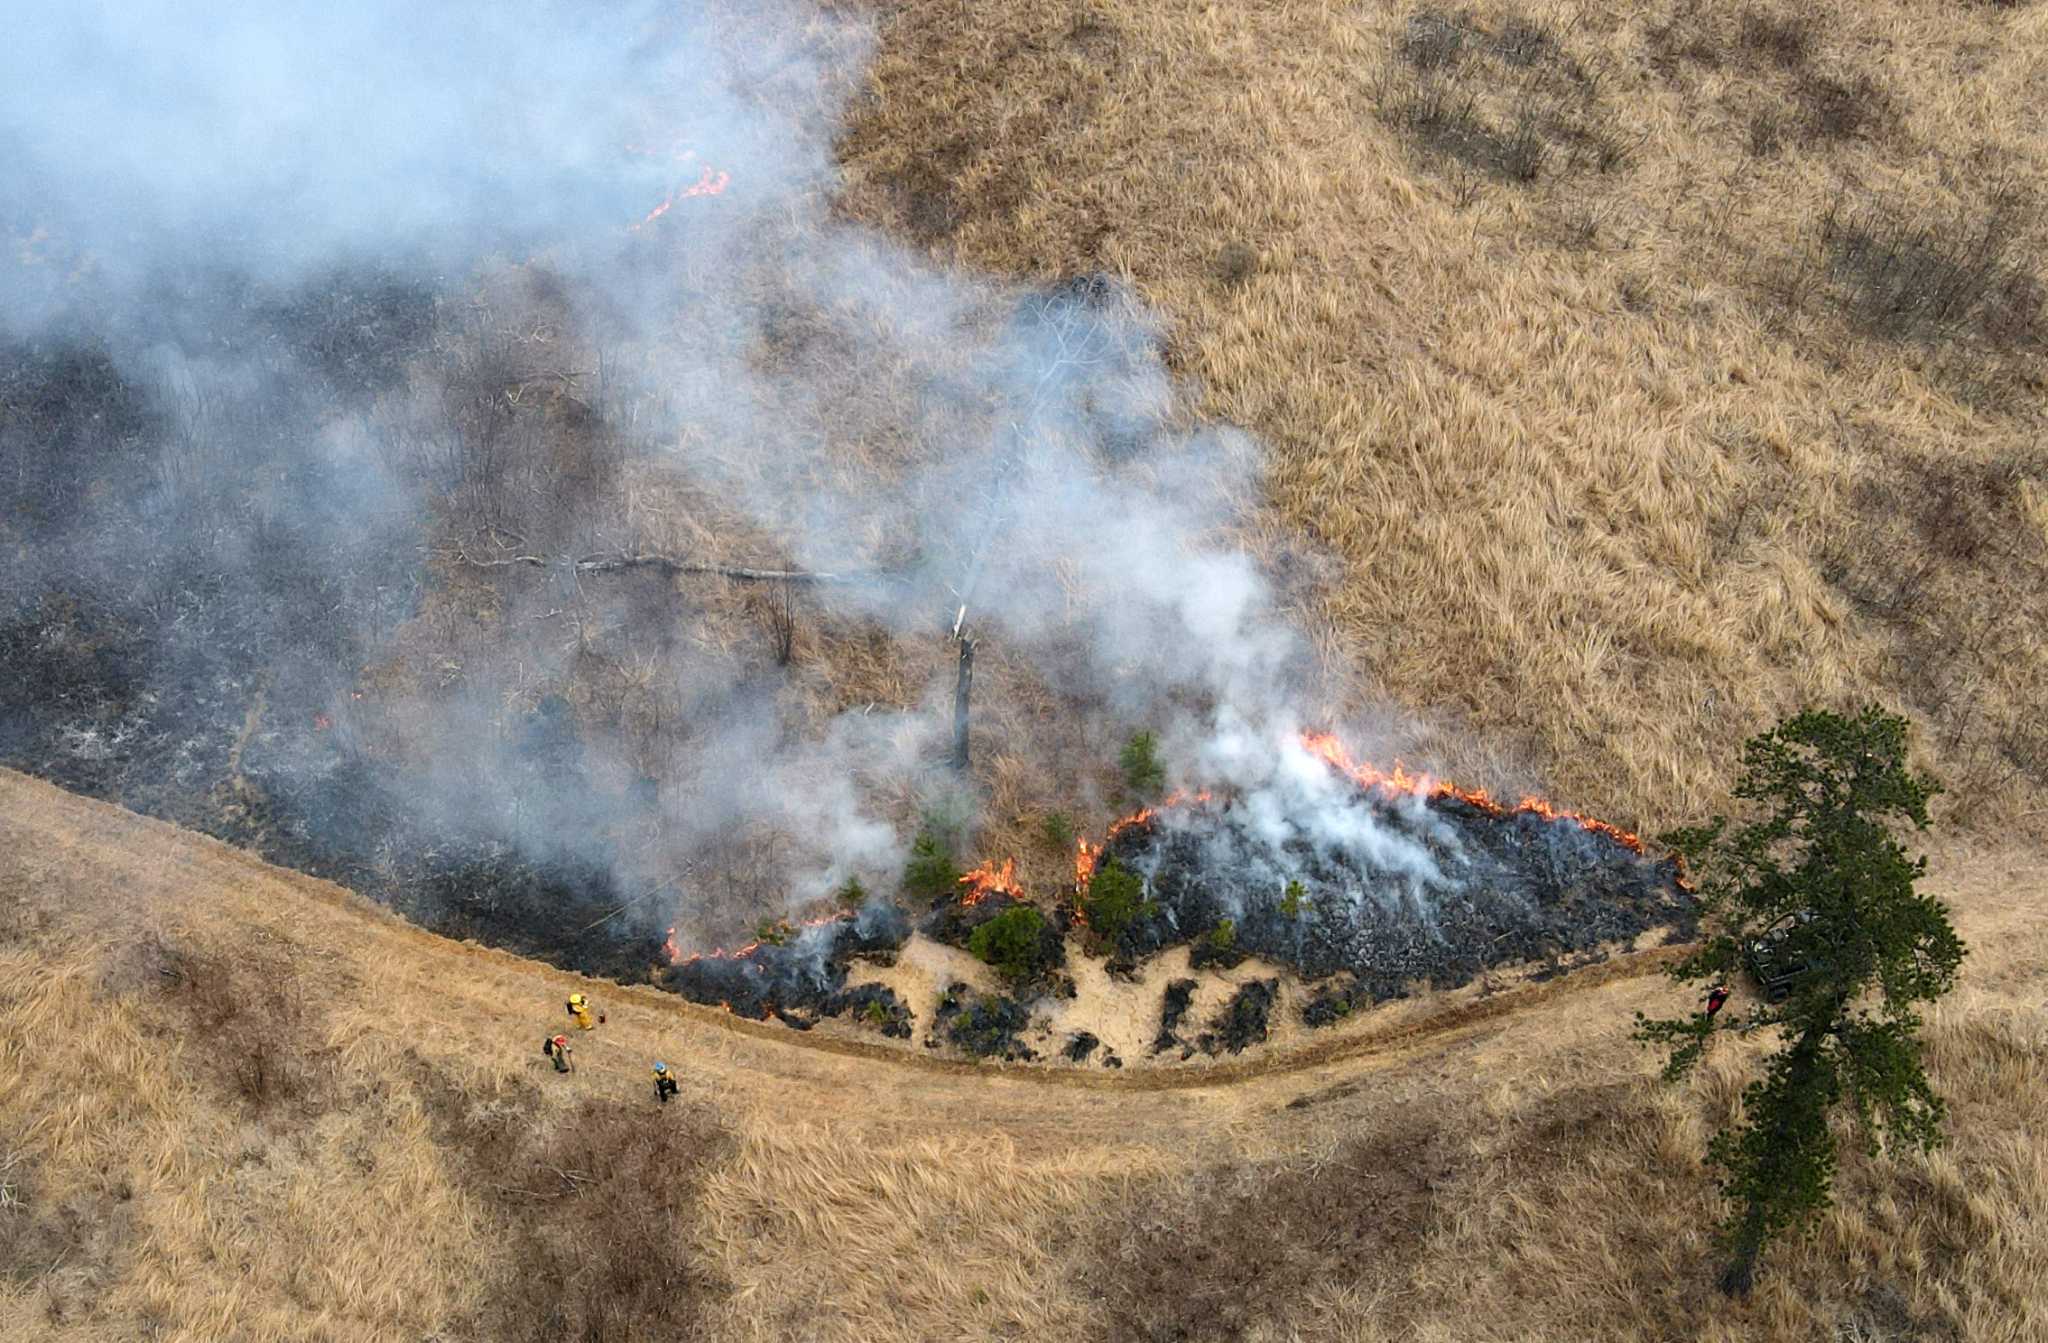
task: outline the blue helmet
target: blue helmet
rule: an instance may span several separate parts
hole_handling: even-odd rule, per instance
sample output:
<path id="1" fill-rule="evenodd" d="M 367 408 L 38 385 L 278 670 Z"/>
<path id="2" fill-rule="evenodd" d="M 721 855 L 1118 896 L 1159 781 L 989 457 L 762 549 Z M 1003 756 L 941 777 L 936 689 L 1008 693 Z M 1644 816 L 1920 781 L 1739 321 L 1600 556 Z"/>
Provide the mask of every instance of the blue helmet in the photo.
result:
<path id="1" fill-rule="evenodd" d="M 654 1063 L 653 1068 L 656 1073 L 664 1073 L 668 1070 L 665 1062 L 658 1061 Z"/>

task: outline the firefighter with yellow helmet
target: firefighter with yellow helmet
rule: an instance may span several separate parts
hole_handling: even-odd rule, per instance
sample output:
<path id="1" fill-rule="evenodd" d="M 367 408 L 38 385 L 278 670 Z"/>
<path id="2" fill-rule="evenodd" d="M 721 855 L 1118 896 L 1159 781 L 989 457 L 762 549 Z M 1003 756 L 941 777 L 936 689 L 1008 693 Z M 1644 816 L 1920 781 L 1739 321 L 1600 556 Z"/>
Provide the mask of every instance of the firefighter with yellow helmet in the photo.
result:
<path id="1" fill-rule="evenodd" d="M 577 992 L 570 995 L 566 1003 L 566 1010 L 580 1030 L 587 1031 L 593 1030 L 596 1023 L 602 1023 L 605 1019 L 602 1013 L 598 1014 L 594 1024 L 592 1020 L 591 1006 L 584 994 Z"/>

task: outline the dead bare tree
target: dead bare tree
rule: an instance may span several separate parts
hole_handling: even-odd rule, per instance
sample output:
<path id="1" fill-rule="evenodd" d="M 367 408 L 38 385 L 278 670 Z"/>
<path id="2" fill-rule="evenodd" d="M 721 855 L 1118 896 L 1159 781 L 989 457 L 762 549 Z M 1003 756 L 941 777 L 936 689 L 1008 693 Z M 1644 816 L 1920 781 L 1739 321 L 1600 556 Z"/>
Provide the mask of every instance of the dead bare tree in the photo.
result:
<path id="1" fill-rule="evenodd" d="M 770 608 L 768 618 L 769 627 L 774 640 L 777 666 L 788 667 L 793 657 L 796 622 L 793 605 L 793 590 L 790 582 L 784 581 L 779 588 L 777 598 Z"/>
<path id="2" fill-rule="evenodd" d="M 1084 302 L 1071 295 L 1044 297 L 1038 301 L 1055 349 L 1033 385 L 1031 400 L 1020 418 L 1010 423 L 1011 450 L 999 459 L 982 494 L 983 511 L 965 576 L 953 593 L 958 602 L 950 632 L 959 652 L 954 711 L 953 769 L 965 772 L 970 762 L 970 717 L 973 663 L 976 640 L 968 634 L 968 614 L 973 595 L 982 575 L 991 544 L 1009 518 L 1008 490 L 1024 466 L 1024 446 L 1041 428 L 1042 417 L 1064 374 L 1078 367 L 1097 365 L 1105 359 L 1113 340 L 1107 323 L 1089 319 Z"/>
<path id="3" fill-rule="evenodd" d="M 961 636 L 958 640 L 958 671 L 955 694 L 953 768 L 964 771 L 969 765 L 969 721 L 975 640 Z"/>

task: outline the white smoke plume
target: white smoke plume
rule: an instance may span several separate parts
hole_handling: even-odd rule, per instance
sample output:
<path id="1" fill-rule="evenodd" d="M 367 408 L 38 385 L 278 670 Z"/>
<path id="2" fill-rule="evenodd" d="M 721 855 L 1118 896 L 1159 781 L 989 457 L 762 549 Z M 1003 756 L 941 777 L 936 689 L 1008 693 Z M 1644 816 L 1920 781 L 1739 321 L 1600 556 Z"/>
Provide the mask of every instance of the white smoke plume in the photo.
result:
<path id="1" fill-rule="evenodd" d="M 1385 832 L 1292 737 L 1317 677 L 1313 655 L 1240 538 L 1261 491 L 1258 447 L 1229 427 L 1192 427 L 1162 356 L 1162 323 L 1111 281 L 1034 285 L 949 271 L 833 213 L 833 144 L 873 35 L 841 8 L 617 3 L 207 5 L 187 0 L 19 5 L 0 59 L 0 218 L 13 254 L 0 268 L 0 329 L 20 362 L 55 342 L 95 341 L 148 398 L 130 439 L 159 445 L 134 494 L 140 526 L 180 526 L 213 571 L 270 592 L 281 558 L 366 575 L 396 552 L 422 556 L 407 577 L 364 584 L 322 617 L 355 636 L 346 646 L 313 639 L 287 608 L 265 627 L 266 685 L 303 682 L 332 697 L 342 752 L 312 740 L 274 744 L 279 769 L 323 780 L 390 749 L 416 763 L 404 806 L 433 823 L 493 825 L 533 852 L 586 852 L 621 867 L 634 890 L 666 871 L 684 918 L 735 837 L 764 834 L 770 880 L 792 901 L 824 895 L 851 875 L 888 881 L 907 842 L 888 818 L 892 801 L 925 788 L 948 733 L 950 682 L 942 675 L 898 703 L 795 722 L 780 672 L 692 637 L 666 594 L 620 586 L 604 625 L 562 623 L 587 584 L 571 561 L 633 544 L 626 471 L 662 471 L 712 494 L 796 568 L 890 570 L 894 581 L 807 591 L 829 616 L 939 642 L 962 606 L 971 631 L 1120 729 L 1157 725 L 1176 779 L 1229 786 L 1271 842 L 1338 845 L 1425 886 L 1444 876 L 1412 838 Z M 431 619 L 436 584 L 423 559 L 484 470 L 515 482 L 538 450 L 525 420 L 486 442 L 448 410 L 477 398 L 420 374 L 491 272 L 551 277 L 607 387 L 587 404 L 630 458 L 586 499 L 529 509 L 556 533 L 542 540 L 496 524 L 457 539 L 522 567 L 503 627 L 565 631 L 414 672 L 460 689 L 361 728 L 346 716 L 356 682 L 399 655 L 396 629 Z M 688 725 L 676 757 L 649 762 L 603 734 L 580 740 L 507 714 L 568 685 L 592 649 L 661 621 L 683 627 L 646 672 Z M 364 284 L 364 311 L 401 313 L 403 366 L 382 368 L 347 323 L 316 338 L 222 340 L 221 330 L 293 330 L 295 296 Z M 38 552 L 3 595 L 25 612 L 87 553 L 114 575 L 131 536 L 28 520 L 6 524 Z M 204 662 L 199 637 L 159 641 L 153 655 L 215 680 L 223 703 L 257 688 Z M 203 530 L 191 522 L 203 475 L 261 465 Z M 371 387 L 347 414 L 290 389 Z M 57 448 L 26 430 L 0 442 L 19 464 Z M 662 786 L 652 810 L 613 801 L 652 773 Z M 648 834 L 659 860 L 629 859 L 620 836 Z"/>

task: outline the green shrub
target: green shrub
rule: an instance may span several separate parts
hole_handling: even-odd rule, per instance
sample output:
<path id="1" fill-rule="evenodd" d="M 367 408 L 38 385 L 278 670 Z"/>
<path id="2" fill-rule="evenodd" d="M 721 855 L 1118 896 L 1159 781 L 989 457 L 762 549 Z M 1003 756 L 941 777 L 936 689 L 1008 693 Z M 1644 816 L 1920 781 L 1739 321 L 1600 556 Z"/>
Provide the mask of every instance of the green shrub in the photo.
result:
<path id="1" fill-rule="evenodd" d="M 1007 909 L 975 930 L 969 938 L 969 949 L 973 955 L 993 968 L 1010 984 L 1015 985 L 1030 980 L 1041 967 L 1045 919 L 1034 906 L 1019 904 Z"/>
<path id="2" fill-rule="evenodd" d="M 927 826 L 916 838 L 903 874 L 902 887 L 906 894 L 937 904 L 956 889 L 961 874 L 947 847 L 933 829 Z"/>
<path id="3" fill-rule="evenodd" d="M 1231 919 L 1224 919 L 1209 933 L 1209 941 L 1213 950 L 1221 954 L 1226 954 L 1233 950 L 1236 942 L 1236 930 L 1235 921 Z"/>
<path id="4" fill-rule="evenodd" d="M 1123 866 L 1113 857 L 1106 857 L 1095 872 L 1080 903 L 1089 927 L 1104 945 L 1114 948 L 1124 932 L 1137 917 L 1153 912 L 1156 907 L 1143 899 L 1143 882 L 1141 877 Z"/>
<path id="5" fill-rule="evenodd" d="M 1070 850 L 1075 844 L 1076 830 L 1072 819 L 1063 812 L 1051 812 L 1044 817 L 1042 823 L 1042 833 L 1049 846 L 1056 850 Z"/>
<path id="6" fill-rule="evenodd" d="M 795 929 L 788 919 L 770 918 L 762 920 L 756 930 L 756 940 L 764 944 L 780 946 L 789 942 L 794 935 Z"/>
<path id="7" fill-rule="evenodd" d="M 858 876 L 849 878 L 835 893 L 836 900 L 843 908 L 851 910 L 861 908 L 868 900 L 868 892 Z"/>
<path id="8" fill-rule="evenodd" d="M 1157 797 L 1164 785 L 1164 768 L 1158 759 L 1156 738 L 1151 731 L 1141 731 L 1130 736 L 1119 757 L 1127 791 L 1139 801 L 1149 801 Z"/>
<path id="9" fill-rule="evenodd" d="M 1279 907 L 1281 912 L 1289 918 L 1297 918 L 1310 907 L 1311 903 L 1301 882 L 1297 880 L 1290 880 L 1286 886 Z"/>

